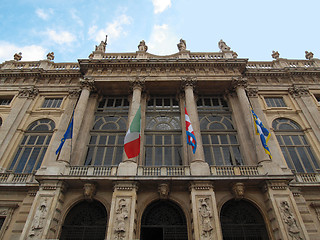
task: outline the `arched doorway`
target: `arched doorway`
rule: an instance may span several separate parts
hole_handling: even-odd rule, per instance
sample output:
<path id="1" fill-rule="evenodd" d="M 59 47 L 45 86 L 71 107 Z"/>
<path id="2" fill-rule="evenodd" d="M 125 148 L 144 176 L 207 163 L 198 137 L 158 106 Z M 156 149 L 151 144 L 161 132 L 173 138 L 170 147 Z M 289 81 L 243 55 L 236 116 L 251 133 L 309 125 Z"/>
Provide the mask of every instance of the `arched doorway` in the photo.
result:
<path id="1" fill-rule="evenodd" d="M 230 200 L 222 207 L 220 216 L 221 224 L 223 235 L 223 240 L 269 240 L 264 221 L 258 209 L 247 201 L 243 200 Z"/>
<path id="2" fill-rule="evenodd" d="M 107 213 L 105 208 L 100 202 L 96 201 L 89 202 L 83 201 L 74 206 L 67 215 L 63 225 L 60 240 L 69 240 L 73 239 L 82 240 L 104 240 L 106 231 L 107 221 Z"/>
<path id="3" fill-rule="evenodd" d="M 170 201 L 163 200 L 159 200 L 149 205 L 145 210 L 142 217 L 141 226 L 141 240 L 167 240 L 171 239 L 180 240 L 186 240 L 188 239 L 186 219 L 184 214 L 180 207 Z"/>

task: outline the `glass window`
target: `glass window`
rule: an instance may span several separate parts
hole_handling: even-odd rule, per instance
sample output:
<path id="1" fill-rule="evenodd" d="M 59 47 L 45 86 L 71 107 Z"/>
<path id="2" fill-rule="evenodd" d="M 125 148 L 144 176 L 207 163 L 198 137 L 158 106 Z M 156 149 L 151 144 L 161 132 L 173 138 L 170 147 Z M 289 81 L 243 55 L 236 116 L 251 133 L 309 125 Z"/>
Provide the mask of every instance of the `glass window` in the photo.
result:
<path id="1" fill-rule="evenodd" d="M 45 99 L 42 105 L 42 108 L 60 108 L 62 102 L 62 98 L 45 98 Z"/>
<path id="2" fill-rule="evenodd" d="M 227 103 L 223 98 L 219 96 L 213 97 L 199 97 L 197 104 L 198 105 L 200 126 L 205 157 L 205 159 L 209 165 L 242 165 L 243 161 L 240 153 L 239 144 L 237 138 L 237 133 L 234 128 L 233 123 L 231 117 L 231 113 L 228 107 Z"/>
<path id="3" fill-rule="evenodd" d="M 7 97 L 6 95 L 5 97 L 3 96 L 1 97 L 0 98 L 0 105 L 5 105 L 3 106 L 8 105 L 11 103 L 12 99 L 12 97 L 10 96 Z"/>
<path id="4" fill-rule="evenodd" d="M 182 165 L 182 146 L 181 137 L 182 133 L 181 124 L 179 104 L 175 97 L 165 96 L 167 97 L 151 97 L 147 105 L 145 135 L 145 166 L 163 166 Z"/>
<path id="5" fill-rule="evenodd" d="M 104 165 L 109 166 L 118 165 L 122 160 L 124 144 L 124 139 L 126 132 L 127 118 L 129 106 L 129 103 L 125 97 L 121 98 L 104 98 L 99 102 L 95 116 L 95 120 L 91 132 L 90 131 L 91 137 L 88 146 L 88 150 L 86 158 L 85 165 L 90 165 L 99 166 Z"/>
<path id="6" fill-rule="evenodd" d="M 318 103 L 319 105 L 320 103 L 320 95 L 314 95 Z"/>
<path id="7" fill-rule="evenodd" d="M 274 120 L 272 125 L 276 134 L 278 142 L 280 146 L 285 159 L 290 169 L 294 170 L 297 172 L 316 172 L 316 169 L 319 169 L 319 162 L 315 159 L 314 155 L 310 146 L 307 142 L 304 133 L 299 125 L 293 121 L 289 119 L 283 118 L 279 118 Z"/>
<path id="8" fill-rule="evenodd" d="M 264 98 L 268 107 L 286 107 L 286 105 L 282 97 L 266 97 Z"/>
<path id="9" fill-rule="evenodd" d="M 53 121 L 49 119 L 40 119 L 30 124 L 24 135 L 24 136 L 15 155 L 9 168 L 9 169 L 17 173 L 30 173 L 36 170 L 40 167 L 45 154 L 52 136 L 55 125 Z"/>

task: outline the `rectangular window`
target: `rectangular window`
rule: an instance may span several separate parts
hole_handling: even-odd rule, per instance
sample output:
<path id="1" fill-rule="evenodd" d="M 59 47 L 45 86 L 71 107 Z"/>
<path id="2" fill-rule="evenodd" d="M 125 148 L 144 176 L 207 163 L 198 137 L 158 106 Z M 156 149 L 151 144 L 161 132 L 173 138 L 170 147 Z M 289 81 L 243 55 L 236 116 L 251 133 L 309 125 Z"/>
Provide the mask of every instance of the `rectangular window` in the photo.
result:
<path id="1" fill-rule="evenodd" d="M 2 227 L 5 220 L 5 217 L 1 216 L 0 219 L 0 231 Z"/>
<path id="2" fill-rule="evenodd" d="M 43 103 L 42 108 L 60 108 L 62 102 L 62 98 L 45 98 L 45 99 Z"/>
<path id="3" fill-rule="evenodd" d="M 9 105 L 11 103 L 12 97 L 0 97 L 0 105 L 5 106 L 5 105 Z"/>
<path id="4" fill-rule="evenodd" d="M 286 105 L 282 97 L 265 97 L 265 100 L 268 107 L 286 107 Z"/>

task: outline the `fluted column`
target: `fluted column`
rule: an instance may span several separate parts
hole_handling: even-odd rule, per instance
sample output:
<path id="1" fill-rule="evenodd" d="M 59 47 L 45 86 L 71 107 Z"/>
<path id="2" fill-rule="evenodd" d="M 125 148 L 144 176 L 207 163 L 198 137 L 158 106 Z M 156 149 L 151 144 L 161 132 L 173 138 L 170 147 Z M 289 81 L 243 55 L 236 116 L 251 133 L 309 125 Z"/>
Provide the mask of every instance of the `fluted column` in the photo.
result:
<path id="1" fill-rule="evenodd" d="M 196 103 L 194 93 L 194 88 L 196 83 L 196 79 L 191 77 L 185 78 L 185 76 L 182 80 L 182 88 L 184 89 L 185 97 L 186 108 L 193 128 L 197 143 L 197 148 L 195 154 L 191 154 L 191 162 L 190 167 L 192 175 L 209 175 L 210 173 L 209 165 L 205 161 L 203 148 L 201 135 L 200 130 L 200 126 Z"/>
<path id="2" fill-rule="evenodd" d="M 0 160 L 4 156 L 10 143 L 12 143 L 13 138 L 19 126 L 31 104 L 34 99 L 38 94 L 39 90 L 34 87 L 24 87 L 19 90 L 19 95 L 14 101 L 11 110 L 9 114 L 3 122 L 3 124 L 0 129 Z M 4 160 L 0 162 L 5 163 Z"/>
<path id="3" fill-rule="evenodd" d="M 141 102 L 141 97 L 145 82 L 144 78 L 139 78 L 137 77 L 136 79 L 130 82 L 132 90 L 132 95 L 130 107 L 128 115 L 127 129 L 129 128 L 132 121 L 136 113 L 140 106 Z M 119 165 L 118 171 L 118 175 L 124 175 L 128 176 L 129 175 L 136 175 L 137 170 L 137 166 L 138 160 L 141 154 L 141 145 L 140 147 L 140 153 L 137 157 L 128 159 L 128 158 L 125 152 L 123 154 L 123 161 Z"/>

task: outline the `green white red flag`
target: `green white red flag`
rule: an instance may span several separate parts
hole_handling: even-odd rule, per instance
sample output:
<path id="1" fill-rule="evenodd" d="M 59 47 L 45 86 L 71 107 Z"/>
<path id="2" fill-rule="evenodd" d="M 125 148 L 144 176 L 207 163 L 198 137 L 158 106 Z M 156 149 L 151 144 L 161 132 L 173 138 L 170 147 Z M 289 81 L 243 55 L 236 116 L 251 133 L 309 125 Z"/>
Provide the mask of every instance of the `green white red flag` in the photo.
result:
<path id="1" fill-rule="evenodd" d="M 138 156 L 140 152 L 140 137 L 141 139 L 140 133 L 141 113 L 141 106 L 139 106 L 139 108 L 136 113 L 134 117 L 126 134 L 124 141 L 124 149 L 126 154 L 129 159 Z"/>

